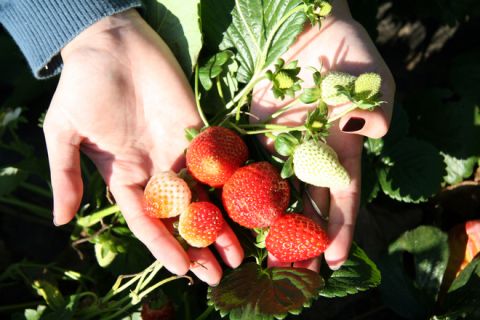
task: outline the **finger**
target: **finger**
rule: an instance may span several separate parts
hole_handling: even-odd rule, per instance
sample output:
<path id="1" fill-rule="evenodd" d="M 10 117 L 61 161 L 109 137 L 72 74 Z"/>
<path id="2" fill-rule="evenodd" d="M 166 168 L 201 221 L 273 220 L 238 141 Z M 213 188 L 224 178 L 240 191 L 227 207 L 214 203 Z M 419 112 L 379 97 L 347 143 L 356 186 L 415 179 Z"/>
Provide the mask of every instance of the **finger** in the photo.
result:
<path id="1" fill-rule="evenodd" d="M 352 181 L 348 188 L 341 190 L 330 189 L 330 209 L 328 229 L 328 233 L 331 243 L 324 254 L 327 263 L 331 269 L 337 269 L 347 260 L 349 251 L 353 237 L 355 222 L 359 204 L 360 168 L 360 160 L 355 157 L 343 160 L 344 166 L 350 174 Z"/>
<path id="2" fill-rule="evenodd" d="M 159 219 L 153 218 L 146 215 L 143 208 L 143 192 L 140 187 L 126 186 L 110 186 L 111 191 L 120 208 L 131 231 L 136 235 L 138 239 L 144 243 L 157 260 L 158 260 L 171 272 L 178 275 L 182 275 L 188 272 L 190 265 L 190 259 L 185 251 Z"/>
<path id="3" fill-rule="evenodd" d="M 49 162 L 54 202 L 53 209 L 53 217 L 55 225 L 63 225 L 71 221 L 78 209 L 82 198 L 83 190 L 83 185 L 81 177 L 80 158 L 80 153 L 79 148 L 80 142 L 80 138 L 72 128 L 65 128 L 63 124 L 59 124 L 51 120 L 51 115 L 45 119 L 44 130 Z"/>
<path id="4" fill-rule="evenodd" d="M 274 267 L 290 267 L 292 263 L 288 263 L 282 262 L 276 258 L 273 254 L 269 253 L 267 259 L 267 265 L 269 268 Z"/>
<path id="5" fill-rule="evenodd" d="M 296 268 L 303 268 L 308 269 L 315 272 L 319 272 L 320 271 L 321 257 L 316 257 L 314 258 L 302 261 L 296 262 L 292 265 Z"/>
<path id="6" fill-rule="evenodd" d="M 350 112 L 345 116 L 342 117 L 339 122 L 339 126 L 344 133 L 361 135 L 373 138 L 381 138 L 387 133 L 389 126 L 390 120 L 382 108 L 378 108 L 373 111 L 357 109 Z"/>
<path id="7" fill-rule="evenodd" d="M 190 270 L 201 280 L 205 282 L 211 286 L 216 286 L 220 282 L 222 275 L 222 271 L 221 267 L 210 250 L 207 248 L 194 248 L 192 247 L 188 249 L 188 254 L 192 262 Z"/>
<path id="8" fill-rule="evenodd" d="M 226 222 L 221 232 L 217 238 L 214 245 L 217 251 L 221 257 L 224 262 L 229 266 L 235 268 L 239 266 L 243 260 L 244 256 L 244 252 L 242 247 L 234 232 Z"/>

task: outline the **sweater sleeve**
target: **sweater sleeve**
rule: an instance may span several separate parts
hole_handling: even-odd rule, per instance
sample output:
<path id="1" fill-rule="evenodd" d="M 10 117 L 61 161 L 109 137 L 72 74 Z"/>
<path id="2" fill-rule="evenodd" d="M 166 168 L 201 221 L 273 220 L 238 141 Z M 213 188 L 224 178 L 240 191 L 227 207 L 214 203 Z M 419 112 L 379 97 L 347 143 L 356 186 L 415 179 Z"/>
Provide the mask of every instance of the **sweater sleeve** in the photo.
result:
<path id="1" fill-rule="evenodd" d="M 62 61 L 59 53 L 62 48 L 83 30 L 102 18 L 136 7 L 141 7 L 141 0 L 11 0 L 0 0 L 0 22 L 12 36 L 25 56 L 36 78 L 47 78 L 59 73 L 62 66 Z"/>

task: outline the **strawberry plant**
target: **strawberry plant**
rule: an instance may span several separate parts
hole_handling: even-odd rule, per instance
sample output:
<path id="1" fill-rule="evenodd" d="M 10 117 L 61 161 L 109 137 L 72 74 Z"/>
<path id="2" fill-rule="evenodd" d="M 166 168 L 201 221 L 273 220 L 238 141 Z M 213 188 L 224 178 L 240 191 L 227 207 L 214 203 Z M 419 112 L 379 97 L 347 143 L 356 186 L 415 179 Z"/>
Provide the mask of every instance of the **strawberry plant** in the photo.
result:
<path id="1" fill-rule="evenodd" d="M 153 317 L 188 319 L 252 319 L 309 318 L 322 319 L 343 318 L 474 319 L 479 317 L 478 195 L 480 144 L 479 146 L 478 43 L 466 30 L 475 30 L 478 5 L 472 1 L 429 0 L 424 2 L 350 1 L 353 14 L 378 41 L 400 85 L 389 134 L 379 139 L 365 138 L 362 160 L 362 215 L 372 220 L 359 225 L 348 259 L 339 270 L 330 270 L 324 262 L 319 273 L 296 267 L 267 267 L 267 253 L 288 264 L 319 256 L 331 242 L 322 223 L 303 214 L 309 184 L 338 190 L 349 184 L 352 179 L 327 141 L 333 125 L 339 118 L 357 109 L 371 111 L 384 104 L 380 93 L 383 79 L 376 73 L 351 74 L 320 65 L 306 67 L 294 60 L 280 59 L 308 23 L 317 27 L 332 10 L 332 4 L 322 0 L 247 0 L 225 1 L 203 0 L 146 0 L 144 17 L 170 47 L 190 80 L 204 128 L 199 131 L 185 127 L 191 143 L 186 152 L 186 171 L 157 173 L 145 187 L 145 210 L 154 219 L 161 219 L 185 248 L 210 246 L 228 224 L 242 243 L 246 258 L 236 270 L 222 264 L 225 273 L 219 285 L 210 288 L 193 278 L 172 276 L 151 255 L 131 231 L 93 164 L 83 157 L 84 201 L 73 223 L 55 231 L 51 226 L 51 191 L 43 139 L 40 130 L 46 108 L 55 82 L 33 82 L 11 43 L 6 36 L 0 33 L 0 62 L 3 68 L 0 83 L 0 318 L 29 319 L 146 319 Z M 272 94 L 284 106 L 262 119 L 250 110 L 254 86 L 264 81 L 270 82 Z M 297 125 L 279 124 L 276 120 L 300 106 L 309 106 L 304 122 Z M 326 107 L 346 104 L 338 114 Z M 267 139 L 273 143 L 269 150 L 260 142 Z"/>

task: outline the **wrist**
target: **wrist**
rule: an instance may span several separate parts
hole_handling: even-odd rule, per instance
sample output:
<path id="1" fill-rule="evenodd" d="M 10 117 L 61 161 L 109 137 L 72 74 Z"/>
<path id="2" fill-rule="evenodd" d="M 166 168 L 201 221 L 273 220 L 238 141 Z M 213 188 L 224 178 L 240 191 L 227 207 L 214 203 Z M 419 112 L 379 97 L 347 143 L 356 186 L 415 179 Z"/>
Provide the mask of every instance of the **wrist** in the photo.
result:
<path id="1" fill-rule="evenodd" d="M 114 49 L 119 50 L 119 46 L 123 45 L 126 41 L 122 41 L 139 23 L 142 19 L 141 17 L 135 9 L 129 9 L 129 10 L 103 18 L 81 32 L 62 49 L 60 53 L 63 60 L 65 62 L 77 52 L 87 50 L 104 50 L 108 51 Z"/>

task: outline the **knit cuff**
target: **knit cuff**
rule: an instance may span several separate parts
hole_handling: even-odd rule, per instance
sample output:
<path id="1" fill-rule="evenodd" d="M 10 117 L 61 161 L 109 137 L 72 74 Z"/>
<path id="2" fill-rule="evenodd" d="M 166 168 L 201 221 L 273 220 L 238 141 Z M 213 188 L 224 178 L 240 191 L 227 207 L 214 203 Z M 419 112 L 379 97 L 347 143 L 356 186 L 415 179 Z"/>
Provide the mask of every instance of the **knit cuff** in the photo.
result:
<path id="1" fill-rule="evenodd" d="M 0 21 L 13 37 L 25 56 L 36 78 L 47 78 L 59 73 L 62 67 L 62 60 L 59 53 L 61 49 L 82 31 L 100 19 L 132 8 L 141 6 L 141 0 L 72 0 L 68 1 L 50 0 L 11 0 L 0 6 Z"/>

